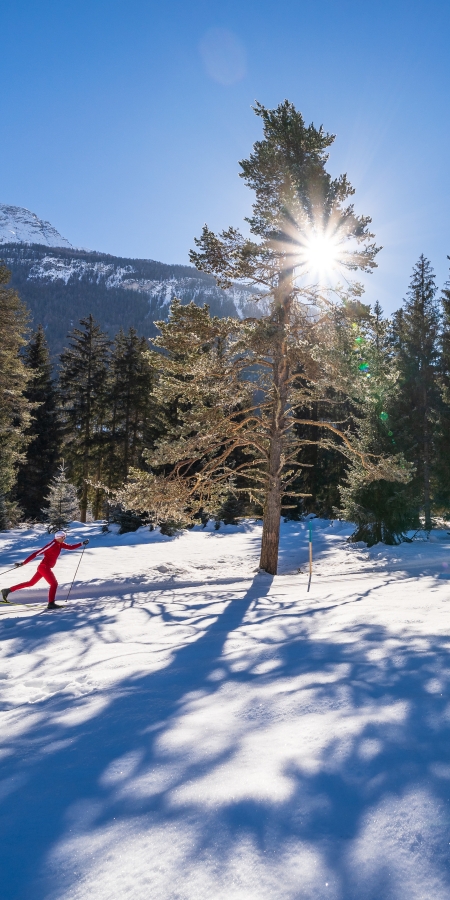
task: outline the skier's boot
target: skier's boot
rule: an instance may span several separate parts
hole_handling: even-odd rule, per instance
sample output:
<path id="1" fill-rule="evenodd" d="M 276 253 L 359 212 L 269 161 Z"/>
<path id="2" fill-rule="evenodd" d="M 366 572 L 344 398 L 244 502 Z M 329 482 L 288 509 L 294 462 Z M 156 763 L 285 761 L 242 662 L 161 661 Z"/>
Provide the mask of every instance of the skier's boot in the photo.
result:
<path id="1" fill-rule="evenodd" d="M 61 609 L 64 607 L 60 604 L 57 604 L 57 603 L 53 601 L 54 602 L 49 602 L 46 608 L 49 610 Z"/>
<path id="2" fill-rule="evenodd" d="M 7 603 L 9 602 L 7 599 L 8 596 L 11 590 L 6 588 L 1 590 L 2 600 L 1 602 Z"/>

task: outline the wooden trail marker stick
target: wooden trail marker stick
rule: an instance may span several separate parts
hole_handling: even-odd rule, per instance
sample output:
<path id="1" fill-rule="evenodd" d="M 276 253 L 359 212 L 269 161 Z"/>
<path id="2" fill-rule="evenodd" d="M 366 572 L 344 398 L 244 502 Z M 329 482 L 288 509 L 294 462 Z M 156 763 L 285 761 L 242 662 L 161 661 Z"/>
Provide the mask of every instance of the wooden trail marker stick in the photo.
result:
<path id="1" fill-rule="evenodd" d="M 309 592 L 311 583 L 312 573 L 312 564 L 313 560 L 312 545 L 312 525 L 310 520 L 308 524 L 309 544 L 309 579 L 308 583 L 307 592 Z"/>

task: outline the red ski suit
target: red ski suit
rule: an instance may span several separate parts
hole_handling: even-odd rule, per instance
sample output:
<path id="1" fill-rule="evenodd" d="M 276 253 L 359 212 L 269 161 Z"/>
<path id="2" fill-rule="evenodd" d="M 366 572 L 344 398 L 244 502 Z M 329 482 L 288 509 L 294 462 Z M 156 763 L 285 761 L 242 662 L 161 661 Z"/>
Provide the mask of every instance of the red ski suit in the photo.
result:
<path id="1" fill-rule="evenodd" d="M 10 593 L 34 585 L 43 577 L 49 585 L 49 589 L 48 602 L 54 602 L 58 585 L 56 578 L 52 570 L 56 563 L 62 549 L 74 550 L 82 546 L 82 542 L 72 545 L 60 543 L 54 539 L 48 544 L 29 555 L 22 565 L 28 563 L 42 553 L 44 554 L 44 558 L 40 563 L 34 576 L 27 582 L 16 585 L 10 588 Z"/>

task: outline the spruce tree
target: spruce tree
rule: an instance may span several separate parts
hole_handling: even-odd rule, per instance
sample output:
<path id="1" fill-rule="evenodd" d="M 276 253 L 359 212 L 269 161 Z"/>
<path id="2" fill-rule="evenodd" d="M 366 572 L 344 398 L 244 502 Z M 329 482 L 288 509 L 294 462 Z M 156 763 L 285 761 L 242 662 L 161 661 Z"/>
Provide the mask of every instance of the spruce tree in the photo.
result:
<path id="1" fill-rule="evenodd" d="M 110 341 L 90 315 L 80 321 L 82 328 L 75 328 L 69 335 L 70 346 L 61 354 L 60 387 L 61 409 L 65 454 L 71 478 L 77 486 L 80 496 L 80 517 L 82 522 L 86 521 L 88 502 L 92 499 L 94 519 L 99 517 L 104 493 L 101 487 L 104 478 L 108 449 L 108 436 L 110 425 L 110 410 L 107 403 Z"/>
<path id="2" fill-rule="evenodd" d="M 415 467 L 415 473 L 411 486 L 417 501 L 417 510 L 423 514 L 425 530 L 429 531 L 432 527 L 433 483 L 433 471 L 437 458 L 437 433 L 441 410 L 441 395 L 439 382 L 440 368 L 440 311 L 434 274 L 430 263 L 422 254 L 414 267 L 409 289 L 401 313 L 394 318 L 394 335 L 399 373 L 399 394 L 393 410 L 396 446 Z"/>
<path id="3" fill-rule="evenodd" d="M 27 433 L 29 440 L 24 460 L 19 467 L 17 483 L 17 499 L 26 516 L 37 520 L 40 516 L 48 487 L 53 476 L 60 453 L 60 432 L 57 409 L 57 391 L 52 376 L 52 367 L 44 331 L 41 324 L 27 345 L 23 356 L 25 364 L 31 376 L 25 394 L 32 406 L 32 417 Z"/>
<path id="4" fill-rule="evenodd" d="M 214 518 L 215 518 L 215 528 L 218 530 L 222 521 L 226 525 L 234 525 L 238 524 L 238 518 L 243 514 L 243 504 L 236 490 L 232 490 L 233 485 L 231 483 L 229 492 Z"/>
<path id="5" fill-rule="evenodd" d="M 115 339 L 111 356 L 109 382 L 110 428 L 108 456 L 108 488 L 113 488 L 123 484 L 127 477 L 131 467 L 138 467 L 142 465 L 142 450 L 150 444 L 157 414 L 152 394 L 154 381 L 154 375 L 148 352 L 148 343 L 146 339 L 138 336 L 132 327 L 126 335 L 121 329 Z"/>
<path id="6" fill-rule="evenodd" d="M 58 466 L 58 471 L 51 481 L 49 492 L 45 500 L 46 505 L 42 512 L 45 518 L 48 522 L 49 531 L 57 531 L 64 528 L 72 521 L 78 518 L 80 510 L 76 487 L 68 482 L 66 468 L 64 461 Z"/>
<path id="7" fill-rule="evenodd" d="M 399 371 L 393 346 L 391 322 L 383 317 L 381 306 L 377 301 L 374 310 L 354 324 L 353 364 L 359 377 L 366 380 L 366 395 L 363 412 L 359 426 L 360 440 L 366 454 L 395 454 L 399 472 L 394 482 L 384 479 L 368 479 L 366 471 L 357 458 L 353 460 L 340 485 L 341 505 L 340 514 L 348 521 L 355 523 L 357 527 L 351 538 L 355 541 L 363 540 L 370 546 L 381 541 L 388 544 L 397 544 L 405 539 L 405 531 L 418 525 L 414 487 L 411 481 L 412 465 L 408 464 L 398 447 L 399 433 L 395 412 L 399 386 Z"/>
<path id="8" fill-rule="evenodd" d="M 28 326 L 28 314 L 15 291 L 7 287 L 11 275 L 6 267 L 0 264 L 0 441 L 1 445 L 0 460 L 0 499 L 4 524 L 8 523 L 8 508 L 12 499 L 11 492 L 15 484 L 17 469 L 22 459 L 27 442 L 26 433 L 30 419 L 30 404 L 25 393 L 30 375 L 21 355 L 21 351 L 26 342 L 26 334 Z"/>
<path id="9" fill-rule="evenodd" d="M 434 468 L 435 496 L 435 503 L 438 510 L 448 516 L 450 509 L 450 455 L 449 451 L 450 443 L 450 281 L 446 281 L 441 296 L 442 311 L 441 356 L 439 370 L 439 377 L 441 392 L 441 405 L 439 425 L 435 433 L 436 458 Z"/>

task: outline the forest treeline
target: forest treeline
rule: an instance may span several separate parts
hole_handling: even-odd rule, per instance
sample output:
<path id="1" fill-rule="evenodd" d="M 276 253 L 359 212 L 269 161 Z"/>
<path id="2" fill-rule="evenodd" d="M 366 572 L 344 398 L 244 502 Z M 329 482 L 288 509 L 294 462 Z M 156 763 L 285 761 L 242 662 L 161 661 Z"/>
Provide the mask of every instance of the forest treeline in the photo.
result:
<path id="1" fill-rule="evenodd" d="M 247 405 L 258 406 L 258 376 L 243 377 L 242 360 L 261 323 L 211 317 L 208 308 L 175 303 L 153 346 L 133 329 L 119 332 L 112 342 L 90 315 L 71 331 L 56 370 L 52 367 L 43 327 L 29 336 L 26 310 L 15 291 L 8 287 L 9 272 L 2 266 L 0 296 L 2 342 L 0 359 L 1 401 L 0 527 L 4 529 L 21 521 L 46 521 L 53 493 L 80 520 L 116 518 L 126 529 L 153 519 L 167 529 L 211 517 L 229 522 L 243 515 L 261 515 L 265 492 L 258 486 L 254 471 L 265 464 L 247 447 L 233 446 L 235 433 L 241 431 Z M 282 513 L 292 519 L 313 511 L 320 516 L 340 516 L 356 523 L 355 540 L 397 542 L 411 528 L 432 528 L 434 517 L 450 515 L 450 285 L 439 293 L 430 262 L 422 256 L 414 268 L 405 302 L 391 319 L 384 317 L 378 303 L 373 310 L 356 299 L 330 309 L 327 331 L 333 336 L 324 366 L 332 355 L 337 387 L 327 386 L 326 397 L 317 400 L 305 372 L 303 405 L 297 409 L 290 493 Z M 226 471 L 213 492 L 204 474 L 204 493 L 195 498 L 184 491 L 172 476 L 188 452 L 192 476 L 203 470 L 188 442 L 208 440 L 203 453 L 210 464 L 223 454 L 228 441 L 232 441 Z M 404 467 L 405 479 L 374 478 L 338 437 L 335 441 L 316 433 L 315 423 L 328 420 L 372 459 L 395 459 Z M 234 407 L 235 417 L 216 428 L 218 445 L 210 447 L 211 422 L 199 415 L 199 399 L 211 416 L 222 415 L 224 408 Z M 162 494 L 156 502 L 146 504 L 145 489 L 162 477 Z M 260 410 L 256 410 L 256 432 L 262 428 Z M 336 379 L 347 381 L 345 396 Z M 230 362 L 236 366 L 233 380 Z"/>

